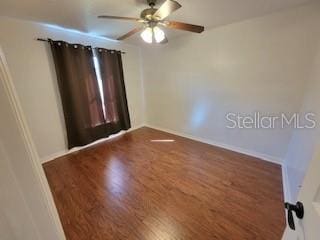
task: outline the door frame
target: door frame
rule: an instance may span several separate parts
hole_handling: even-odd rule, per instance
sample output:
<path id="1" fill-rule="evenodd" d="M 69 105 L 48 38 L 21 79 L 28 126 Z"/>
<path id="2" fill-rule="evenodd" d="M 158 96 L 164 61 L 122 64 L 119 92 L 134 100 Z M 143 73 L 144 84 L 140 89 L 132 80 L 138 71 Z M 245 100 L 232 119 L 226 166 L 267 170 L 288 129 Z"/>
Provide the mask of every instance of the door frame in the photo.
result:
<path id="1" fill-rule="evenodd" d="M 59 239 L 57 240 L 65 240 L 66 238 L 62 226 L 51 192 L 43 169 L 36 148 L 32 139 L 30 131 L 25 117 L 16 91 L 13 82 L 5 56 L 0 44 L 0 84 L 3 84 L 7 97 L 10 103 L 10 106 L 14 115 L 15 119 L 18 124 L 20 133 L 28 155 L 26 159 L 30 160 L 29 164 L 32 166 L 33 172 L 40 186 L 41 195 L 43 195 L 45 202 L 46 208 L 51 219 L 52 227 Z"/>

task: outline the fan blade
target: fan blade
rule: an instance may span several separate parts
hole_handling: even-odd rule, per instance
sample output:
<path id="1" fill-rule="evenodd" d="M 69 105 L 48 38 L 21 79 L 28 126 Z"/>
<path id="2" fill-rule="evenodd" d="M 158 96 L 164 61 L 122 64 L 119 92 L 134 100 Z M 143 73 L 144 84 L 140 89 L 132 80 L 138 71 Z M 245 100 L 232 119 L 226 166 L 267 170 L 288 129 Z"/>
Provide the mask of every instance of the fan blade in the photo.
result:
<path id="1" fill-rule="evenodd" d="M 162 20 L 169 16 L 172 13 L 182 7 L 177 1 L 171 0 L 166 0 L 154 14 L 153 16 L 159 20 Z"/>
<path id="2" fill-rule="evenodd" d="M 98 18 L 110 19 L 123 20 L 135 21 L 139 21 L 141 19 L 137 18 L 129 17 L 124 17 L 114 16 L 100 15 L 102 16 L 98 16 Z"/>
<path id="3" fill-rule="evenodd" d="M 119 40 L 123 40 L 135 34 L 143 29 L 143 27 L 139 27 L 137 28 L 136 28 L 132 30 L 124 35 L 116 39 Z"/>
<path id="4" fill-rule="evenodd" d="M 198 33 L 202 33 L 204 31 L 204 27 L 202 26 L 189 24 L 180 22 L 172 21 L 167 21 L 165 24 L 165 26 L 169 28 L 182 30 L 187 31 Z"/>

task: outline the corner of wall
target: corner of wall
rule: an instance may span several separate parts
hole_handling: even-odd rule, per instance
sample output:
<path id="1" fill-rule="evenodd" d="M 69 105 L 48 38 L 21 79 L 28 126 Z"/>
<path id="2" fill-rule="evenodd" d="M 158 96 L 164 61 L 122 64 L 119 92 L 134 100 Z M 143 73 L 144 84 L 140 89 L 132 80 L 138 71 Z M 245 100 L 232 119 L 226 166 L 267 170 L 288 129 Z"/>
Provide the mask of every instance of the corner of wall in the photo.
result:
<path id="1" fill-rule="evenodd" d="M 143 48 L 139 47 L 139 53 L 140 69 L 141 87 L 142 94 L 142 98 L 143 116 L 143 124 L 144 126 L 147 120 L 147 114 L 146 99 L 145 82 L 144 74 L 145 76 L 144 69 L 144 60 L 143 56 L 142 49 Z"/>

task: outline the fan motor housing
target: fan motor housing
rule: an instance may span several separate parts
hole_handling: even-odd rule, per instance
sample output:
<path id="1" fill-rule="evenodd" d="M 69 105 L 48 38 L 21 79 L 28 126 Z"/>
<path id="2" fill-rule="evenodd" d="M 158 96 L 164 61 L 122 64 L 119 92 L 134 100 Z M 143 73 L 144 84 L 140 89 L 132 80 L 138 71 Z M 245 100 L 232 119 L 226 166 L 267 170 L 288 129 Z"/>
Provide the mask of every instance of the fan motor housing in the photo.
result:
<path id="1" fill-rule="evenodd" d="M 159 9 L 153 8 L 149 8 L 147 9 L 146 9 L 142 11 L 140 16 L 142 19 L 149 20 L 153 20 L 152 17 L 156 11 Z"/>

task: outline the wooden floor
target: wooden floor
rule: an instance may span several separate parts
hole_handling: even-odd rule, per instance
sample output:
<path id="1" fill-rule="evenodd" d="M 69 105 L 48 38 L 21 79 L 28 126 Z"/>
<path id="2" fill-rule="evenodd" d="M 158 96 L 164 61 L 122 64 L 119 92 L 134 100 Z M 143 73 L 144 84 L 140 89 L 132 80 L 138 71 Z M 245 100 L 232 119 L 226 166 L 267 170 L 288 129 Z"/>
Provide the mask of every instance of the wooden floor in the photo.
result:
<path id="1" fill-rule="evenodd" d="M 66 235 L 68 240 L 212 240 L 216 239 L 237 240 L 280 240 L 285 224 L 285 219 L 283 205 L 281 171 L 280 166 L 247 156 L 148 128 L 141 128 L 112 140 L 44 164 L 44 168 L 51 188 Z M 171 139 L 175 142 L 165 142 L 151 141 Z"/>

